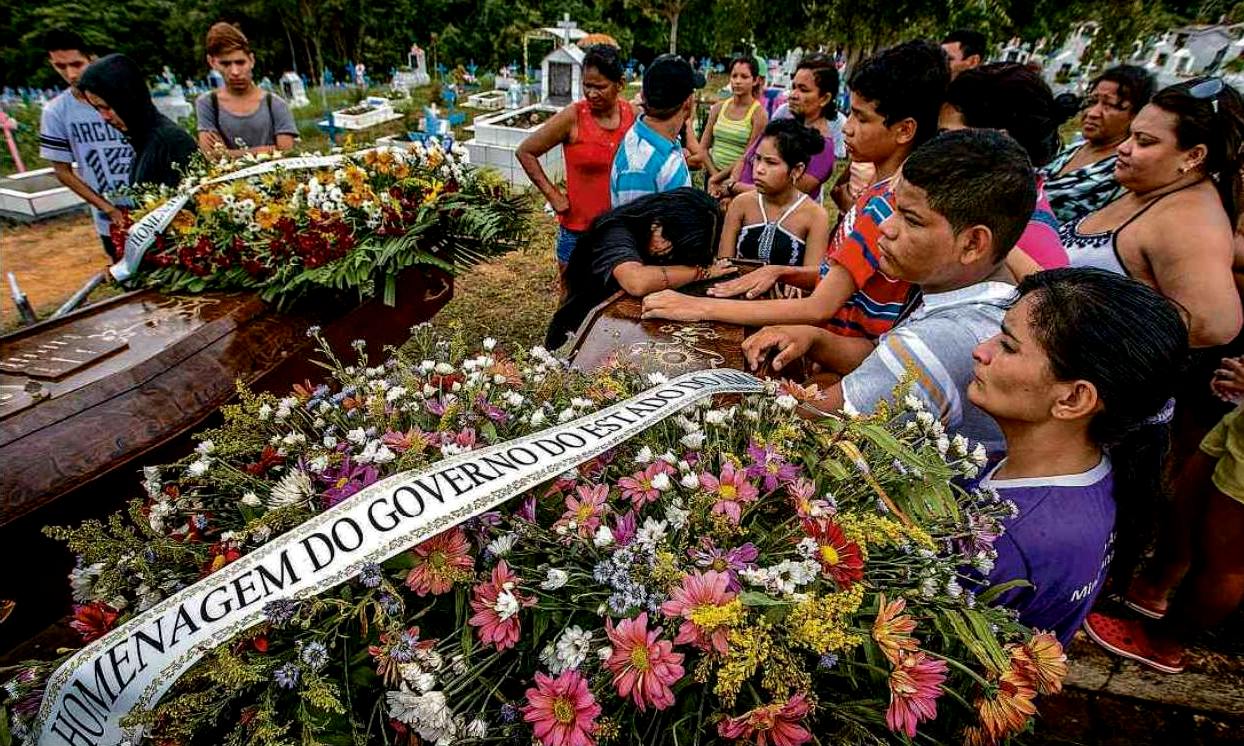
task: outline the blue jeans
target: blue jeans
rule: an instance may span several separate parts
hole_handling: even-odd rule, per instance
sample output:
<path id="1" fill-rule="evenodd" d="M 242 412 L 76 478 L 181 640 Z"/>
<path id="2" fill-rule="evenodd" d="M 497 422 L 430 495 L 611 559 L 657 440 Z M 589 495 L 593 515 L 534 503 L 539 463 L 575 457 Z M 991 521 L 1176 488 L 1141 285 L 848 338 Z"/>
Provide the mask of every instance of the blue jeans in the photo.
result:
<path id="1" fill-rule="evenodd" d="M 560 226 L 559 227 L 555 245 L 555 251 L 557 259 L 562 264 L 568 263 L 573 252 L 583 232 L 570 230 Z"/>

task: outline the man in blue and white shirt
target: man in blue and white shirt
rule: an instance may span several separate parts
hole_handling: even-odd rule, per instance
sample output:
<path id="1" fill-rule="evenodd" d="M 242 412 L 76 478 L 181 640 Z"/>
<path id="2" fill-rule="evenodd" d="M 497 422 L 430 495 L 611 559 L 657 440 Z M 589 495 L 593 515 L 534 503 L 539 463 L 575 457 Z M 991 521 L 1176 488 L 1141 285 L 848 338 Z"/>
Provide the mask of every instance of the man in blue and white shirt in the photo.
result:
<path id="1" fill-rule="evenodd" d="M 644 74 L 642 88 L 644 114 L 637 118 L 619 146 L 612 165 L 610 180 L 611 205 L 616 208 L 643 196 L 691 186 L 691 178 L 678 136 L 691 113 L 694 103 L 694 91 L 702 80 L 684 59 L 668 54 L 657 58 Z"/>
<path id="2" fill-rule="evenodd" d="M 97 231 L 105 250 L 111 258 L 117 259 L 123 247 L 114 247 L 109 235 L 111 220 L 120 217 L 119 209 L 103 195 L 128 185 L 133 149 L 123 134 L 106 122 L 77 89 L 78 80 L 93 59 L 80 36 L 71 31 L 51 31 L 43 40 L 50 62 L 70 87 L 46 105 L 42 111 L 39 138 L 41 157 L 52 162 L 57 180 L 85 200 L 91 207 Z"/>

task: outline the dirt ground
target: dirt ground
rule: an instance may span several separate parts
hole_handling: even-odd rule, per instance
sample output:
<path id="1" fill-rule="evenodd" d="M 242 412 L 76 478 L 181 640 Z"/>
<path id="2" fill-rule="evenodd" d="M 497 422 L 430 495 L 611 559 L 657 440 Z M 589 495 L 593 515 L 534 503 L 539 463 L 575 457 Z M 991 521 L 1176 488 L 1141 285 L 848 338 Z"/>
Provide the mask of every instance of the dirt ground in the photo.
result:
<path id="1" fill-rule="evenodd" d="M 28 224 L 0 223 L 0 330 L 12 329 L 19 321 L 7 280 L 7 273 L 12 272 L 32 305 L 41 318 L 52 312 L 92 276 L 106 269 L 108 262 L 88 213 L 79 212 L 38 223 Z"/>

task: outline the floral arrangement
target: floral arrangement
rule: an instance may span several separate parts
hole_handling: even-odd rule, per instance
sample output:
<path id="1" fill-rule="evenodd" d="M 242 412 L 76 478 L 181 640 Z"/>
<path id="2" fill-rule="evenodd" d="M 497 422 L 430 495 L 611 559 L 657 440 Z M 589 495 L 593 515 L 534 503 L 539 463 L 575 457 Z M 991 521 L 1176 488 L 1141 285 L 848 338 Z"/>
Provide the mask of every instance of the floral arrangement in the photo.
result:
<path id="1" fill-rule="evenodd" d="M 257 290 L 264 299 L 286 303 L 316 290 L 356 290 L 361 296 L 376 292 L 375 281 L 382 280 L 385 301 L 392 305 L 398 272 L 414 264 L 431 264 L 451 272 L 513 247 L 516 239 L 524 234 L 531 211 L 529 198 L 512 193 L 495 173 L 470 169 L 461 144 L 447 150 L 435 142 L 414 144 L 410 149 L 382 147 L 346 154 L 334 168 L 282 169 L 282 158 L 265 154 L 215 163 L 196 162 L 175 191 L 155 187 L 133 195 L 139 208 L 113 226 L 113 240 L 122 247 L 134 222 L 178 194 L 191 196 L 144 256 L 142 282 L 166 291 Z M 261 174 L 210 183 L 206 182 L 264 162 L 273 166 Z"/>
<path id="2" fill-rule="evenodd" d="M 1054 636 L 1021 627 L 1011 612 L 988 604 L 1001 589 L 978 585 L 995 557 L 991 545 L 1013 507 L 988 491 L 959 489 L 985 463 L 983 450 L 945 432 L 912 396 L 901 410 L 807 421 L 797 411 L 817 391 L 774 384 L 768 393 L 719 399 L 668 418 L 625 443 L 492 511 L 454 527 L 321 596 L 265 605 L 265 623 L 210 653 L 183 676 L 155 709 L 135 715 L 158 744 L 398 743 L 425 744 L 537 743 L 543 745 L 738 743 L 781 746 L 902 741 L 997 744 L 1030 727 L 1038 693 L 1059 691 L 1066 658 Z M 541 348 L 509 355 L 489 339 L 473 354 L 461 339 L 439 340 L 422 327 L 402 355 L 378 364 L 365 357 L 348 366 L 328 352 L 334 385 L 301 385 L 285 398 L 245 393 L 182 463 L 147 470 L 146 496 L 109 521 L 53 530 L 80 558 L 70 578 L 77 607 L 73 624 L 87 642 L 167 595 L 206 576 L 383 477 L 569 420 L 645 389 L 655 380 L 619 366 L 588 375 L 570 370 Z M 25 664 L 4 687 L 15 735 L 27 730 L 52 664 Z"/>

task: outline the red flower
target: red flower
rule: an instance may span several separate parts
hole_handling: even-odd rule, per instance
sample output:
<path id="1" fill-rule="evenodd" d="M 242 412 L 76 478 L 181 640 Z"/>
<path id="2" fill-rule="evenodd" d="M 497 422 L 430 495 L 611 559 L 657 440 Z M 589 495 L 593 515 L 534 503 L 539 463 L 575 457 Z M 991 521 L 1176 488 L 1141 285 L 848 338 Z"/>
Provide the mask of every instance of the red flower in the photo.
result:
<path id="1" fill-rule="evenodd" d="M 937 715 L 936 701 L 943 693 L 942 684 L 946 680 L 947 664 L 941 660 L 927 658 L 924 652 L 916 652 L 902 655 L 892 671 L 889 681 L 891 701 L 886 713 L 886 724 L 892 731 L 905 733 L 908 738 L 915 738 L 918 722 L 935 719 Z"/>
<path id="2" fill-rule="evenodd" d="M 118 612 L 102 602 L 97 601 L 89 604 L 74 606 L 73 620 L 70 622 L 70 626 L 81 635 L 84 643 L 90 642 L 101 637 L 114 627 L 119 616 Z"/>
<path id="3" fill-rule="evenodd" d="M 273 467 L 284 463 L 284 456 L 281 455 L 276 448 L 271 445 L 265 445 L 261 453 L 258 461 L 244 466 L 246 473 L 257 476 L 262 475 Z"/>
<path id="4" fill-rule="evenodd" d="M 799 724 L 811 709 L 804 693 L 797 693 L 784 703 L 767 705 L 752 710 L 739 717 L 726 719 L 717 724 L 720 737 L 738 740 L 747 740 L 760 746 L 799 746 L 811 740 L 811 733 Z"/>
<path id="5" fill-rule="evenodd" d="M 518 613 L 522 607 L 534 605 L 535 598 L 520 594 L 518 590 L 521 578 L 511 572 L 506 562 L 502 559 L 492 571 L 491 580 L 480 584 L 475 587 L 470 605 L 474 613 L 467 622 L 472 626 L 478 627 L 477 634 L 483 644 L 490 644 L 500 651 L 513 647 L 518 641 L 520 633 L 520 621 Z"/>
<path id="6" fill-rule="evenodd" d="M 648 618 L 645 611 L 633 619 L 620 621 L 616 629 L 609 618 L 605 619 L 606 633 L 613 647 L 612 656 L 604 663 L 613 675 L 613 683 L 620 697 L 630 698 L 642 712 L 650 705 L 657 710 L 667 709 L 676 702 L 671 686 L 684 676 L 683 654 L 674 652 L 670 640 L 659 640 L 660 628 L 649 630 L 647 626 Z"/>
<path id="7" fill-rule="evenodd" d="M 420 596 L 445 594 L 450 591 L 455 583 L 467 579 L 474 567 L 474 561 L 465 532 L 458 526 L 417 545 L 412 551 L 416 563 L 409 572 L 405 582 L 408 587 Z"/>
<path id="8" fill-rule="evenodd" d="M 593 734 L 596 728 L 595 719 L 601 714 L 601 707 L 595 700 L 582 674 L 575 670 L 566 670 L 555 679 L 542 673 L 535 673 L 536 686 L 526 690 L 526 697 L 529 704 L 522 708 L 524 720 L 532 724 L 536 738 L 545 746 L 594 746 Z"/>
<path id="9" fill-rule="evenodd" d="M 833 578 L 843 588 L 849 588 L 852 583 L 862 580 L 864 563 L 862 553 L 858 544 L 847 539 L 839 525 L 831 520 L 804 520 L 803 525 L 806 535 L 818 543 L 816 559 L 821 563 L 823 575 Z"/>

